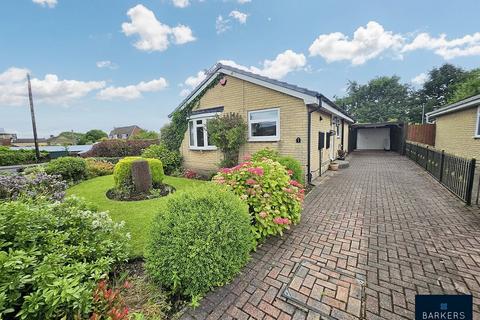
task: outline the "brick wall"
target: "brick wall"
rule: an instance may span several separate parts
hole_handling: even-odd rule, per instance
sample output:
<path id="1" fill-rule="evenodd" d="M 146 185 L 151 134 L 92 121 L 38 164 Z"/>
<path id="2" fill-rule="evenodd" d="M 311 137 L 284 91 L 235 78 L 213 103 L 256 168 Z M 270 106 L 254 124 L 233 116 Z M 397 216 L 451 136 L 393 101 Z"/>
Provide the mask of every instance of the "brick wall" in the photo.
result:
<path id="1" fill-rule="evenodd" d="M 477 107 L 461 111 L 447 114 L 439 117 L 436 120 L 436 134 L 435 145 L 438 150 L 445 150 L 445 152 L 468 158 L 475 158 L 480 162 L 480 139 L 474 137 L 475 135 L 477 111 Z"/>

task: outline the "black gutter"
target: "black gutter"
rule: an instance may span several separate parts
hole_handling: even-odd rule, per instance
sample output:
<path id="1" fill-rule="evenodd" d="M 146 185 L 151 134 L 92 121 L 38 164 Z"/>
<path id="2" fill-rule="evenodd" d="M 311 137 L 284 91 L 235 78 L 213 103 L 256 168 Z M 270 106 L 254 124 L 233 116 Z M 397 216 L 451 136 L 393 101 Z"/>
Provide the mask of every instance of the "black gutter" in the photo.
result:
<path id="1" fill-rule="evenodd" d="M 313 104 L 308 104 L 307 107 L 311 107 L 312 109 L 313 110 L 308 110 L 307 117 L 307 182 L 310 186 L 311 184 L 312 179 L 311 166 L 311 116 L 313 112 L 318 111 L 320 110 L 320 106 L 316 106 Z M 320 105 L 321 101 L 319 96 Z"/>

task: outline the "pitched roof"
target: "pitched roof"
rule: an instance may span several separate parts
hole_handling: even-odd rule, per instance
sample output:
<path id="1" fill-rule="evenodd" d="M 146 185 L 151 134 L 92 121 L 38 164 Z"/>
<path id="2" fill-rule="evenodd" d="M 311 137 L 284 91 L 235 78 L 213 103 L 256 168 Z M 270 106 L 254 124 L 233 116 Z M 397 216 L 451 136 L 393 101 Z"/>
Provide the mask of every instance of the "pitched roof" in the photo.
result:
<path id="1" fill-rule="evenodd" d="M 449 113 L 455 112 L 469 108 L 477 106 L 480 106 L 480 94 L 473 96 L 452 104 L 448 105 L 427 113 L 426 115 L 428 119 L 429 118 L 440 116 Z"/>
<path id="2" fill-rule="evenodd" d="M 110 135 L 117 135 L 128 134 L 130 135 L 133 131 L 135 128 L 141 129 L 139 126 L 135 125 L 130 125 L 132 126 L 119 127 L 115 127 L 110 133 Z"/>
<path id="3" fill-rule="evenodd" d="M 214 76 L 218 73 L 223 73 L 241 78 L 248 81 L 258 80 L 254 82 L 260 85 L 271 87 L 273 89 L 283 89 L 287 94 L 299 97 L 304 99 L 306 104 L 311 104 L 323 101 L 342 115 L 353 122 L 353 117 L 348 114 L 344 109 L 338 106 L 333 102 L 322 94 L 318 92 L 281 81 L 273 79 L 254 73 L 227 65 L 217 63 L 208 71 L 205 79 L 196 87 L 189 94 L 177 107 L 174 111 L 178 110 L 185 106 L 189 102 L 207 85 L 215 78 Z M 172 112 L 169 117 L 174 113 Z"/>

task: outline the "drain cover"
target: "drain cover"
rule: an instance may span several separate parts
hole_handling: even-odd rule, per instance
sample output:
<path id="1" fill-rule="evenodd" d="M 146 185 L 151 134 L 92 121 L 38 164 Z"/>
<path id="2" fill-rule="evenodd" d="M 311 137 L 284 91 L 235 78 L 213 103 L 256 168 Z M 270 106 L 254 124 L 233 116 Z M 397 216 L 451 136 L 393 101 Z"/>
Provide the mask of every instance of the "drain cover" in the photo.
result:
<path id="1" fill-rule="evenodd" d="M 306 260 L 302 260 L 299 264 L 290 282 L 283 290 L 281 295 L 289 302 L 297 305 L 306 309 L 314 311 L 329 319 L 354 317 L 357 318 L 362 318 L 362 301 L 364 297 L 365 278 L 361 277 L 356 277 L 355 274 L 344 269 L 338 268 L 332 269 L 323 264 Z"/>

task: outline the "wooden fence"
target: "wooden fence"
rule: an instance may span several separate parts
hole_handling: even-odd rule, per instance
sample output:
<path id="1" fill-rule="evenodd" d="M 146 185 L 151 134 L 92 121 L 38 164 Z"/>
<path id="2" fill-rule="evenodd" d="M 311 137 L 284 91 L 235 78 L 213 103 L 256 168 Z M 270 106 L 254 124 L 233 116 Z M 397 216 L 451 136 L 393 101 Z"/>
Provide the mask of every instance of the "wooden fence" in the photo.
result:
<path id="1" fill-rule="evenodd" d="M 407 140 L 414 142 L 425 144 L 433 146 L 435 145 L 435 138 L 436 128 L 435 124 L 409 124 L 407 127 Z"/>

